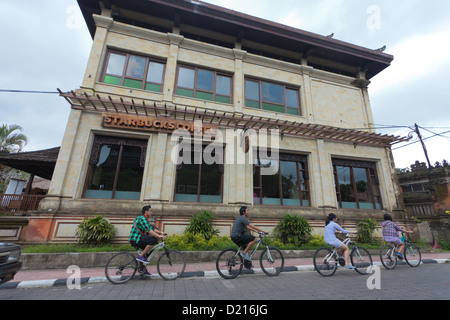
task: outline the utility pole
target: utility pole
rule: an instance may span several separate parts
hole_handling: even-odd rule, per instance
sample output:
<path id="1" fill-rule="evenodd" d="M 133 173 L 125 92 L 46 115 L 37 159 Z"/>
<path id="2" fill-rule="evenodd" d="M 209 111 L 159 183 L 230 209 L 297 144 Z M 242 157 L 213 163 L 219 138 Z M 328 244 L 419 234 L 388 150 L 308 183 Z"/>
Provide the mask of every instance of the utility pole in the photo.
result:
<path id="1" fill-rule="evenodd" d="M 432 168 L 428 155 L 426 147 L 422 139 L 422 137 L 420 133 L 419 128 L 416 122 L 415 125 L 415 131 L 419 138 L 423 148 L 426 159 L 428 163 L 429 169 L 431 172 Z"/>

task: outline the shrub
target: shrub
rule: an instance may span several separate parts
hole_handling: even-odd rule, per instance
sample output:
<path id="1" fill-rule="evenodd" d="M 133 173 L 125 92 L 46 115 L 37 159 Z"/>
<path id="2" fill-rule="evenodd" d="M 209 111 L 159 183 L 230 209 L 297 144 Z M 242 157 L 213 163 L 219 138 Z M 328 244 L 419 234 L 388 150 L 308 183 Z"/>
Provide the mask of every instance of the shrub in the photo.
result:
<path id="1" fill-rule="evenodd" d="M 446 242 L 444 239 L 440 239 L 438 242 L 439 245 L 442 250 L 446 250 L 446 251 L 450 250 L 450 243 Z"/>
<path id="2" fill-rule="evenodd" d="M 327 245 L 324 240 L 324 237 L 321 235 L 311 235 L 310 239 L 308 241 L 305 245 L 305 247 L 309 247 L 316 248 L 327 246 Z"/>
<path id="3" fill-rule="evenodd" d="M 219 233 L 219 230 L 213 228 L 212 223 L 213 218 L 215 217 L 213 213 L 205 210 L 199 214 L 192 217 L 188 226 L 185 230 L 184 234 L 200 235 L 206 240 L 208 240 Z"/>
<path id="4" fill-rule="evenodd" d="M 275 235 L 281 239 L 285 243 L 290 243 L 299 246 L 307 242 L 312 232 L 312 228 L 304 217 L 299 216 L 292 214 L 288 214 L 283 217 L 275 229 Z"/>
<path id="5" fill-rule="evenodd" d="M 372 236 L 375 229 L 377 225 L 376 221 L 372 218 L 366 218 L 368 219 L 363 219 L 358 222 L 358 232 L 357 241 L 362 243 L 371 244 L 373 240 Z"/>
<path id="6" fill-rule="evenodd" d="M 77 228 L 77 234 L 79 237 L 78 243 L 87 244 L 89 245 L 94 244 L 102 245 L 106 244 L 115 236 L 116 232 L 116 228 L 106 219 L 102 215 L 89 219 L 85 218 L 80 224 Z"/>
<path id="7" fill-rule="evenodd" d="M 182 235 L 175 234 L 168 237 L 165 241 L 166 246 L 171 249 L 175 249 L 185 251 L 219 251 L 225 249 L 225 248 L 236 247 L 229 237 L 221 237 L 216 235 L 212 236 L 208 241 L 199 234 L 192 234 L 186 233 Z"/>

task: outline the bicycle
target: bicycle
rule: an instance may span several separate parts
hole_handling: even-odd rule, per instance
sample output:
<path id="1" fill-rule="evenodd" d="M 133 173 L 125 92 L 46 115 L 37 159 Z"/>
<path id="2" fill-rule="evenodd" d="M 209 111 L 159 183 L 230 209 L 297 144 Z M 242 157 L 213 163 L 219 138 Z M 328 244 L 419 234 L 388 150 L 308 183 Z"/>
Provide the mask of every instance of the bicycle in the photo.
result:
<path id="1" fill-rule="evenodd" d="M 335 248 L 332 250 L 328 247 L 322 247 L 315 252 L 313 260 L 315 269 L 321 276 L 328 277 L 334 275 L 338 267 L 338 264 L 343 267 L 345 266 L 345 261 L 338 253 L 339 248 Z M 343 243 L 352 248 L 350 255 L 351 262 L 355 269 L 359 274 L 366 275 L 373 264 L 373 261 L 371 256 L 367 249 L 363 248 L 352 242 L 348 235 L 347 236 Z"/>
<path id="2" fill-rule="evenodd" d="M 237 249 L 230 248 L 222 251 L 218 256 L 216 260 L 216 269 L 220 276 L 226 279 L 234 279 L 240 274 L 244 266 L 250 269 L 251 267 L 251 262 L 244 259 L 241 254 L 246 247 L 241 246 Z M 256 246 L 250 255 L 252 259 L 260 244 L 265 246 L 259 258 L 261 268 L 264 273 L 269 276 L 278 276 L 284 268 L 284 258 L 281 252 L 278 248 L 268 246 L 264 241 L 262 237 L 265 233 L 259 232 L 259 238 L 257 241 Z"/>
<path id="3" fill-rule="evenodd" d="M 129 252 L 120 252 L 110 258 L 105 267 L 105 274 L 107 279 L 114 284 L 122 284 L 133 278 L 137 271 L 142 277 L 147 271 L 145 264 L 137 260 L 135 255 Z M 184 255 L 179 250 L 170 250 L 165 245 L 164 240 L 163 240 L 147 254 L 145 258 L 149 261 L 154 257 L 156 253 L 162 249 L 164 251 L 159 258 L 157 262 L 157 272 L 164 280 L 174 280 L 181 276 L 184 273 L 186 262 Z M 138 250 L 138 255 L 140 255 L 142 251 Z"/>
<path id="4" fill-rule="evenodd" d="M 389 270 L 393 270 L 396 266 L 399 258 L 397 254 L 399 246 L 393 243 L 386 243 L 380 247 L 380 259 L 384 267 Z M 405 235 L 402 231 L 402 236 L 401 240 L 405 245 L 404 249 L 403 256 L 407 264 L 412 267 L 416 267 L 420 265 L 421 261 L 421 253 L 419 248 L 415 245 L 407 240 Z"/>

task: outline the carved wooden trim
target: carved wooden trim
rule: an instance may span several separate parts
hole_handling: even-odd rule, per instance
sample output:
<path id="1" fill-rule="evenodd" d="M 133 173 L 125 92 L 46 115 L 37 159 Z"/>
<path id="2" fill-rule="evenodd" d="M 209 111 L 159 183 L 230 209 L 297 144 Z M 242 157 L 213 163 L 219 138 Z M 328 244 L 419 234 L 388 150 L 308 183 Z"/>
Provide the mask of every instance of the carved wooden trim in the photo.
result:
<path id="1" fill-rule="evenodd" d="M 104 145 L 112 145 L 129 146 L 140 147 L 141 151 L 140 161 L 140 165 L 142 168 L 145 166 L 145 162 L 147 146 L 147 140 L 143 140 L 127 138 L 107 136 L 97 135 L 96 134 L 92 148 L 91 156 L 89 161 L 89 165 L 95 165 L 98 163 L 101 149 Z"/>

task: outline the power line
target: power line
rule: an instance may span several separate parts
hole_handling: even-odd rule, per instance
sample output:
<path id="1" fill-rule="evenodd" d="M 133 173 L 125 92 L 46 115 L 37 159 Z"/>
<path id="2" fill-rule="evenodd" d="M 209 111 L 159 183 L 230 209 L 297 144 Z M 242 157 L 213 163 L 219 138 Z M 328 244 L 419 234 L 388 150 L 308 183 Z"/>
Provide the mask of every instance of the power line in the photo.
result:
<path id="1" fill-rule="evenodd" d="M 31 93 L 48 94 L 57 94 L 60 92 L 54 91 L 44 91 L 26 90 L 20 90 L 4 89 L 0 89 L 0 92 L 15 93 Z"/>
<path id="2" fill-rule="evenodd" d="M 427 137 L 422 139 L 422 141 L 424 141 L 433 138 L 437 136 L 441 136 L 445 138 L 450 138 L 450 137 L 444 136 L 442 136 L 443 134 L 450 133 L 450 131 L 446 131 L 439 134 L 435 134 L 432 136 Z M 420 140 L 417 140 L 415 141 L 402 146 L 396 147 L 398 148 L 394 148 L 391 150 L 396 150 L 404 147 L 409 146 L 418 142 L 420 142 Z"/>

